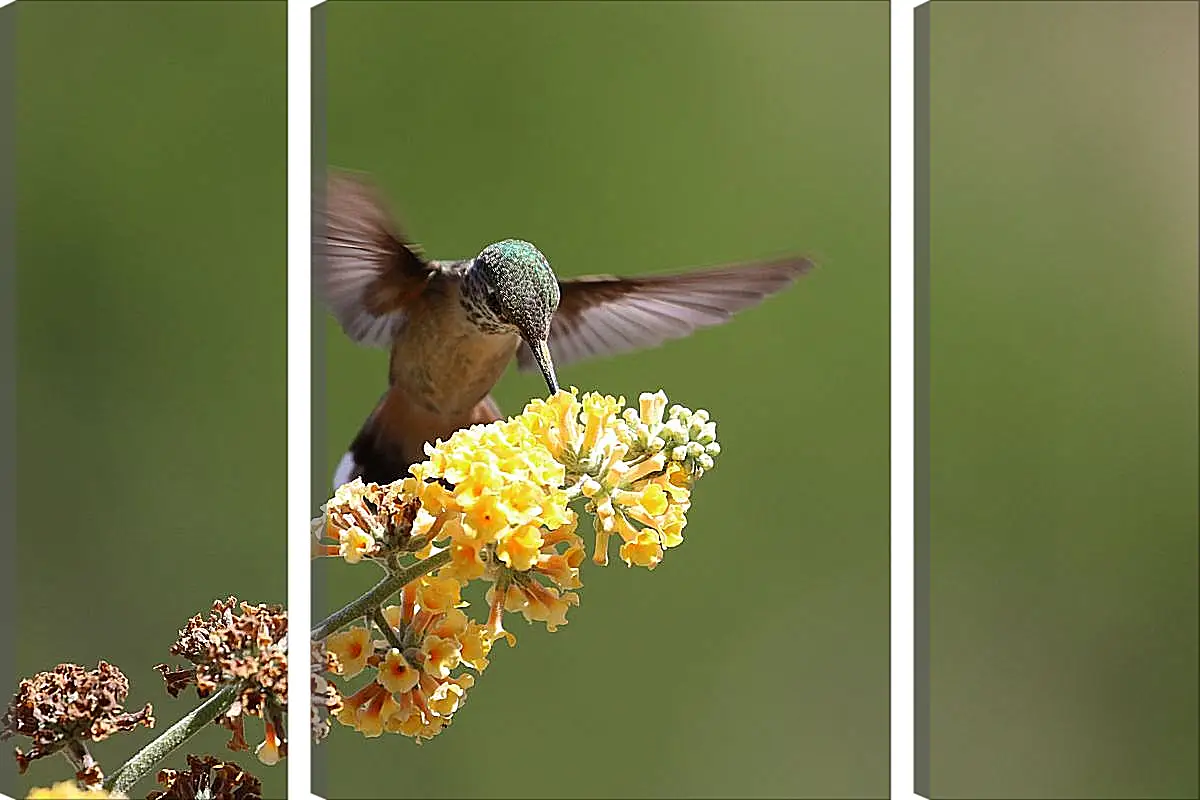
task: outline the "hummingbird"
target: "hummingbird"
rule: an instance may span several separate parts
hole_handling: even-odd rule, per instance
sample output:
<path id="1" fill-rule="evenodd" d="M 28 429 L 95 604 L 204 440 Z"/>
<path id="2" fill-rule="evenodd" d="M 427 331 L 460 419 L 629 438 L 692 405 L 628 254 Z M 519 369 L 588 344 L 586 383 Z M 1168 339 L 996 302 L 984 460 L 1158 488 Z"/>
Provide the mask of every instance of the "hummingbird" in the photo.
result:
<path id="1" fill-rule="evenodd" d="M 347 336 L 360 345 L 390 349 L 388 386 L 340 461 L 334 477 L 334 487 L 357 478 L 382 485 L 402 478 L 411 464 L 425 460 L 424 446 L 470 425 L 495 421 L 504 417 L 490 393 L 513 358 L 521 371 L 539 370 L 551 395 L 559 390 L 555 366 L 656 346 L 725 320 L 788 286 L 814 266 L 808 258 L 795 257 L 632 278 L 601 275 L 564 279 L 557 277 L 546 257 L 530 242 L 511 238 L 485 246 L 473 259 L 429 260 L 400 230 L 375 186 L 360 174 L 331 170 L 327 179 L 323 225 L 317 225 L 317 280 L 325 302 Z"/>

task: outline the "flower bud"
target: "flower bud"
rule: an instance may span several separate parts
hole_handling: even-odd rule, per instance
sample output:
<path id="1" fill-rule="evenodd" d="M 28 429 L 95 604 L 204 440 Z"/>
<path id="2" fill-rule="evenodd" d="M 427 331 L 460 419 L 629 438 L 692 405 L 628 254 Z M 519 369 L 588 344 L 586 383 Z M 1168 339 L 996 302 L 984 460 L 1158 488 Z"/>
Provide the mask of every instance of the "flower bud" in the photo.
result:
<path id="1" fill-rule="evenodd" d="M 667 398 L 663 390 L 653 393 L 642 393 L 639 398 L 640 419 L 648 425 L 655 425 L 662 422 L 663 412 L 666 405 Z"/>
<path id="2" fill-rule="evenodd" d="M 688 438 L 686 429 L 682 423 L 677 419 L 672 419 L 665 424 L 660 434 L 669 442 L 677 443 L 687 441 Z"/>

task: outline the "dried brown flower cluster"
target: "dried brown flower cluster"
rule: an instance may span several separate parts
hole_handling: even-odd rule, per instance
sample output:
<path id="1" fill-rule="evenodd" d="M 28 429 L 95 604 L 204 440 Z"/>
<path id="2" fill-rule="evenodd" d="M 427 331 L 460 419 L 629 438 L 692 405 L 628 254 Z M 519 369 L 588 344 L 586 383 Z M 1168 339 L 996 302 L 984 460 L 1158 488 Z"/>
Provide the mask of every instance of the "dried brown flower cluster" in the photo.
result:
<path id="1" fill-rule="evenodd" d="M 158 781 L 166 789 L 150 793 L 146 800 L 247 800 L 261 800 L 261 781 L 234 763 L 221 761 L 210 755 L 200 757 L 188 754 L 187 758 L 188 770 L 184 772 L 168 769 L 159 772 Z"/>
<path id="2" fill-rule="evenodd" d="M 339 492 L 327 507 L 326 514 L 313 520 L 313 556 L 340 556 L 353 563 L 365 558 L 386 563 L 403 553 L 414 552 L 426 546 L 433 537 L 427 532 L 423 535 L 414 535 L 413 528 L 421 505 L 420 500 L 404 493 L 398 484 L 386 485 L 369 484 L 363 492 Z M 335 545 L 325 544 L 323 538 L 340 543 Z"/>
<path id="3" fill-rule="evenodd" d="M 174 669 L 163 663 L 155 667 L 162 675 L 172 696 L 176 696 L 190 685 L 195 685 L 198 695 L 203 698 L 226 685 L 241 686 L 239 694 L 220 722 L 232 732 L 229 748 L 236 751 L 250 749 L 244 737 L 243 716 L 248 715 L 264 719 L 265 738 L 255 752 L 265 764 L 274 764 L 287 753 L 283 715 L 287 702 L 287 612 L 281 606 L 240 603 L 233 597 L 215 601 L 207 620 L 196 615 L 189 621 L 170 651 L 191 661 L 194 668 Z"/>
<path id="4" fill-rule="evenodd" d="M 343 699 L 337 687 L 327 679 L 327 675 L 331 676 L 341 672 L 341 667 L 337 657 L 326 649 L 323 641 L 315 641 L 311 643 L 311 734 L 314 742 L 319 742 L 327 736 L 331 726 L 330 717 L 337 714 L 343 707 Z"/>
<path id="5" fill-rule="evenodd" d="M 15 754 L 20 772 L 24 773 L 31 762 L 66 749 L 66 753 L 78 769 L 77 780 L 90 785 L 97 785 L 104 777 L 83 744 L 83 740 L 101 741 L 118 732 L 133 730 L 140 725 L 153 728 L 152 706 L 148 704 L 138 712 L 126 713 L 122 707 L 129 693 L 129 681 L 119 668 L 101 660 L 93 671 L 75 664 L 60 664 L 50 671 L 22 680 L 3 718 L 0 739 L 21 735 L 30 738 L 34 744 L 27 753 L 17 748 Z"/>

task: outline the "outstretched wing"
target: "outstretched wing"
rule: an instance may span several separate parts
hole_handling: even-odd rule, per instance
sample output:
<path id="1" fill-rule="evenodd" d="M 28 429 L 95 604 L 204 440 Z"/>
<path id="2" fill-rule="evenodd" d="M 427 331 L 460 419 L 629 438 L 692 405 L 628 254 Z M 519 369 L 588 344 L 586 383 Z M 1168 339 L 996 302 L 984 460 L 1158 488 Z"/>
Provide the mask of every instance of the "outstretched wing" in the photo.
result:
<path id="1" fill-rule="evenodd" d="M 420 256 L 417 249 L 405 240 L 395 227 L 384 203 L 373 186 L 356 173 L 330 170 L 325 197 L 319 200 L 323 211 L 317 221 L 315 264 L 320 294 L 345 332 L 354 342 L 369 346 L 387 346 L 403 321 L 405 306 L 422 293 L 427 282 L 438 271 Z"/>
<path id="2" fill-rule="evenodd" d="M 552 321 L 549 339 L 551 354 L 556 366 L 595 356 L 611 355 L 659 345 L 666 341 L 684 337 L 700 328 L 717 325 L 728 320 L 733 314 L 754 305 L 787 286 L 814 266 L 807 258 L 790 258 L 772 261 L 719 267 L 669 275 L 623 278 L 612 276 L 592 276 L 560 281 L 560 305 Z M 537 368 L 527 345 L 518 352 L 519 368 L 525 371 Z"/>

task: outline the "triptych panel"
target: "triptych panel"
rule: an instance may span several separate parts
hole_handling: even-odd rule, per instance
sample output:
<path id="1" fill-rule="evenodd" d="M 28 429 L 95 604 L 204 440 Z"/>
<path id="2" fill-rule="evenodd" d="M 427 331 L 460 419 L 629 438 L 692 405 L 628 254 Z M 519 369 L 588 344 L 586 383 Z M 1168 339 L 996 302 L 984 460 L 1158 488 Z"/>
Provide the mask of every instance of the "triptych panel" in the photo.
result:
<path id="1" fill-rule="evenodd" d="M 0 8 L 0 459 L 0 734 L 16 757 L 0 759 L 0 793 L 13 797 L 283 798 L 494 797 L 886 797 L 897 792 L 895 754 L 912 752 L 913 793 L 932 798 L 1185 798 L 1198 796 L 1198 447 L 1198 5 L 1192 2 L 935 2 L 900 10 L 887 3 L 526 3 L 18 2 Z M 896 165 L 890 137 L 898 66 L 912 74 L 914 252 L 894 262 Z M 895 558 L 912 550 L 913 720 L 895 717 Z M 311 116 L 289 94 L 289 55 L 309 49 Z M 288 636 L 289 585 L 311 587 L 306 637 Z M 914 315 L 911 352 L 890 340 L 898 287 Z M 308 396 L 289 385 L 288 352 L 311 354 Z M 911 15 L 913 62 L 897 61 L 895 14 Z M 308 463 L 305 531 L 289 504 Z M 309 133 L 309 166 L 298 171 L 288 137 Z M 912 477 L 913 495 L 897 503 L 896 474 Z M 895 425 L 912 426 L 913 448 L 896 447 Z"/>

